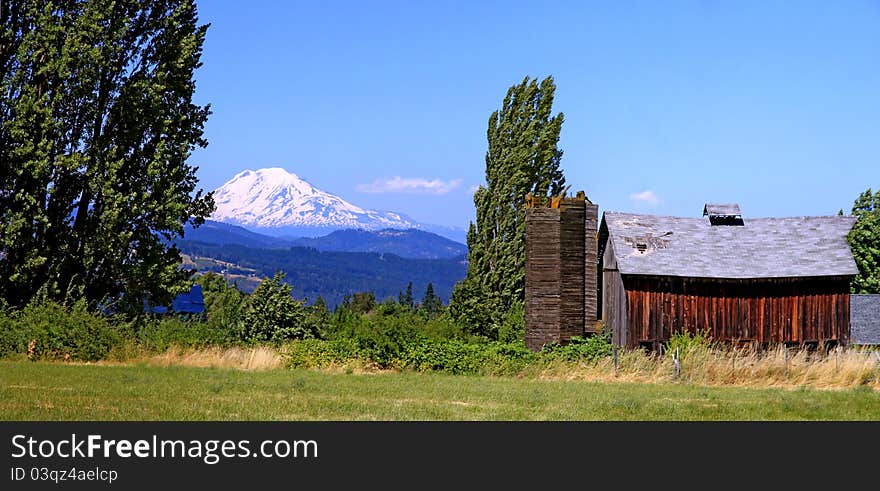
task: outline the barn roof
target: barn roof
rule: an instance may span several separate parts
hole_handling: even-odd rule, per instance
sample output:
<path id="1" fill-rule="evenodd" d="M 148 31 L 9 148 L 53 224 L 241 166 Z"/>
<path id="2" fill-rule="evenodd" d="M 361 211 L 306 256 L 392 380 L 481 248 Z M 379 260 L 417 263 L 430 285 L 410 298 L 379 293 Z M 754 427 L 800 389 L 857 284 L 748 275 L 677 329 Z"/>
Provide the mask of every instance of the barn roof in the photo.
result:
<path id="1" fill-rule="evenodd" d="M 880 345 L 880 295 L 852 294 L 850 302 L 851 334 L 851 340 L 853 344 L 870 345 Z"/>
<path id="2" fill-rule="evenodd" d="M 831 276 L 856 275 L 858 271 L 847 242 L 846 237 L 855 221 L 855 217 L 837 216 L 767 218 L 747 218 L 742 226 L 712 226 L 708 218 L 690 218 L 610 212 L 603 213 L 602 232 L 610 237 L 620 273 L 624 274 L 733 279 Z"/>

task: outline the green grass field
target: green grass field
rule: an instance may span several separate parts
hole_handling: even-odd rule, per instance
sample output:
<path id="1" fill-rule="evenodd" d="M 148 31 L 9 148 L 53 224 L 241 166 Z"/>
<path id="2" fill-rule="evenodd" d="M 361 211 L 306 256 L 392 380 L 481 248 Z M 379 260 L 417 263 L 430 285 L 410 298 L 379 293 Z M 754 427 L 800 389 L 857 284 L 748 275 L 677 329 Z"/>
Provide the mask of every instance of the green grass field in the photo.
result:
<path id="1" fill-rule="evenodd" d="M 177 367 L 73 365 L 9 361 L 0 361 L 0 419 L 9 420 L 876 420 L 880 419 L 880 392 L 865 388 L 841 391 L 730 388 L 669 384 L 594 383 L 412 373 L 349 374 L 312 371 L 254 371 Z"/>

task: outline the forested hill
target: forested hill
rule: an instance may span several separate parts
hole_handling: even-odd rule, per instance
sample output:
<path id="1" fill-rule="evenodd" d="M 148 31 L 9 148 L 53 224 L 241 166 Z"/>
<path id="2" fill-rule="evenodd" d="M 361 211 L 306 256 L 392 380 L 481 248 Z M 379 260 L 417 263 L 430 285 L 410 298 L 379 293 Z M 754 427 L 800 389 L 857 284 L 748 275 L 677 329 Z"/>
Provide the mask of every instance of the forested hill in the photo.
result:
<path id="1" fill-rule="evenodd" d="M 377 302 L 389 297 L 397 298 L 398 293 L 406 289 L 408 283 L 413 282 L 413 295 L 416 301 L 420 301 L 429 282 L 433 283 L 435 293 L 448 303 L 454 284 L 465 277 L 467 265 L 465 256 L 449 259 L 409 259 L 392 254 L 322 251 L 304 247 L 294 247 L 286 249 L 262 249 L 230 244 L 220 245 L 189 241 L 178 242 L 178 249 L 195 259 L 200 271 L 209 271 L 253 274 L 259 277 L 271 276 L 278 270 L 285 272 L 296 298 L 314 301 L 320 294 L 331 308 L 340 303 L 345 295 L 363 291 L 375 291 Z M 231 266 L 199 259 L 207 258 L 235 265 Z"/>
<path id="2" fill-rule="evenodd" d="M 356 230 L 344 230 L 336 231 L 322 237 L 297 239 L 293 245 L 315 248 L 324 251 L 368 252 L 390 253 L 409 258 L 435 259 L 460 257 L 467 254 L 467 246 L 433 233 L 412 229 L 403 230 L 391 229 L 378 230 L 380 231 Z"/>

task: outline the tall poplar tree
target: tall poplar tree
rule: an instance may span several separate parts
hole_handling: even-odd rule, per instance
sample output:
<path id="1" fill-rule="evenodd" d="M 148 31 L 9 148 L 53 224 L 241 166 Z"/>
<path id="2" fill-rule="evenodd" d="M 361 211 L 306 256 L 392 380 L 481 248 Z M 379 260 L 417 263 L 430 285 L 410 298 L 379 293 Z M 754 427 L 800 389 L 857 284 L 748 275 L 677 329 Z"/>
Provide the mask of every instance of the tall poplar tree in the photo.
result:
<path id="1" fill-rule="evenodd" d="M 487 135 L 488 147 L 485 159 L 486 186 L 480 186 L 475 193 L 476 223 L 471 223 L 467 237 L 469 266 L 466 279 L 456 287 L 450 307 L 452 314 L 481 334 L 493 335 L 501 318 L 507 310 L 521 305 L 524 297 L 525 223 L 524 199 L 527 193 L 543 196 L 560 194 L 566 182 L 559 165 L 563 153 L 557 146 L 563 121 L 563 113 L 553 115 L 552 107 L 556 85 L 551 76 L 540 81 L 526 77 L 522 82 L 509 88 L 500 109 L 489 116 Z"/>
<path id="2" fill-rule="evenodd" d="M 186 163 L 193 149 L 207 145 L 202 130 L 210 109 L 193 103 L 194 72 L 199 66 L 207 26 L 198 24 L 195 0 L 4 0 L 0 28 L 0 270 L 0 295 L 13 305 L 24 305 L 40 291 L 50 298 L 84 297 L 92 302 L 120 300 L 122 305 L 137 309 L 145 297 L 164 302 L 183 288 L 188 272 L 179 270 L 180 251 L 165 244 L 182 235 L 186 222 L 200 224 L 213 208 L 213 199 L 197 188 L 196 169 Z"/>

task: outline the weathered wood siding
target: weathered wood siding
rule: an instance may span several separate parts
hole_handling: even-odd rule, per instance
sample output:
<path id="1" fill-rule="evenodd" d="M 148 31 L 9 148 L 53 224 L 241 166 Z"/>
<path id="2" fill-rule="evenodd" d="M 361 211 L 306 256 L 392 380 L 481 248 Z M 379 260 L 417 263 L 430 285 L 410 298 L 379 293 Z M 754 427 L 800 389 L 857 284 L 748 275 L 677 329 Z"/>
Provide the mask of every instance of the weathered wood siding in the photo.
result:
<path id="1" fill-rule="evenodd" d="M 525 341 L 528 348 L 536 350 L 545 344 L 550 343 L 559 338 L 560 296 L 561 298 L 560 255 L 560 210 L 551 208 L 527 208 L 526 213 L 526 240 L 525 303 L 524 307 L 525 327 Z"/>
<path id="2" fill-rule="evenodd" d="M 598 285 L 599 279 L 598 250 L 598 205 L 586 202 L 584 216 L 584 243 L 583 247 L 584 253 L 584 332 L 595 332 L 597 328 L 598 312 Z"/>
<path id="3" fill-rule="evenodd" d="M 529 207 L 526 211 L 525 331 L 526 345 L 534 351 L 549 343 L 565 343 L 573 336 L 583 336 L 586 325 L 593 331 L 596 319 L 596 271 L 595 232 L 597 221 L 597 207 L 586 202 L 584 198 L 562 199 L 558 208 L 544 207 Z"/>
<path id="4" fill-rule="evenodd" d="M 603 254 L 602 311 L 603 319 L 606 323 L 606 327 L 612 331 L 612 341 L 615 345 L 622 346 L 627 345 L 626 316 L 626 292 L 624 288 L 621 275 L 618 269 L 613 247 L 610 240 Z"/>
<path id="5" fill-rule="evenodd" d="M 585 209 L 583 201 L 565 200 L 560 208 L 560 270 L 559 275 L 561 279 L 560 314 L 560 329 L 558 341 L 563 343 L 567 341 L 573 336 L 580 336 L 584 334 L 585 319 L 584 315 L 585 305 L 585 253 L 584 249 L 585 219 Z"/>
<path id="6" fill-rule="evenodd" d="M 626 314 L 624 319 L 613 318 L 618 330 L 625 324 L 626 338 L 622 344 L 630 347 L 647 346 L 654 348 L 677 332 L 697 333 L 706 330 L 715 339 L 724 341 L 766 343 L 813 343 L 825 341 L 848 343 L 850 330 L 849 277 L 835 277 L 775 279 L 731 280 L 624 275 L 620 278 L 625 289 Z"/>

